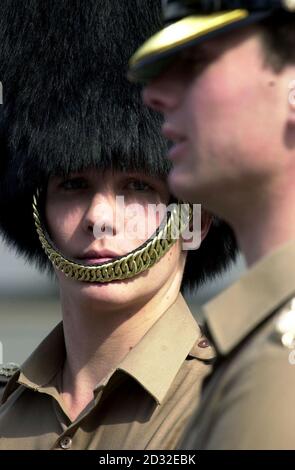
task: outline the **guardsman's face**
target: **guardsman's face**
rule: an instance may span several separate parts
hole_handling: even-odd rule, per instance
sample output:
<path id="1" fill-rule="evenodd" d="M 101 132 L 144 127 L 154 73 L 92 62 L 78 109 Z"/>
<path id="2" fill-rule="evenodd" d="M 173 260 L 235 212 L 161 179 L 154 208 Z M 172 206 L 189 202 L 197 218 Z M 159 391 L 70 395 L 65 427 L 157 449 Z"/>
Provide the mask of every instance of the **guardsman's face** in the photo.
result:
<path id="1" fill-rule="evenodd" d="M 159 77 L 153 80 L 144 90 L 143 97 L 146 104 L 164 115 L 163 134 L 174 143 L 168 155 L 174 167 L 169 176 L 169 182 L 172 192 L 182 199 L 203 203 L 208 209 L 215 210 L 222 201 L 221 195 L 231 194 L 231 190 L 248 190 L 254 184 L 261 183 L 262 179 L 277 174 L 285 163 L 286 146 L 285 142 L 288 111 L 288 84 L 292 78 L 292 74 L 286 72 L 278 73 L 266 62 L 260 30 L 256 27 L 250 27 L 237 32 L 221 36 L 185 50 L 173 64 Z"/>
<path id="2" fill-rule="evenodd" d="M 65 255 L 85 265 L 92 265 L 106 262 L 114 257 L 123 256 L 134 250 L 151 237 L 165 214 L 165 209 L 170 197 L 169 189 L 166 181 L 143 173 L 128 173 L 107 171 L 102 172 L 92 168 L 78 173 L 70 174 L 67 178 L 51 177 L 48 184 L 46 202 L 46 219 L 49 232 L 57 248 Z M 67 278 L 60 271 L 56 271 L 62 289 L 73 289 L 89 300 L 104 302 L 109 308 L 138 301 L 143 296 L 150 297 L 176 277 L 177 269 L 181 273 L 184 266 L 185 256 L 181 249 L 181 245 L 178 241 L 163 258 L 151 269 L 128 280 L 101 284 L 80 282 Z M 152 208 L 159 208 L 155 212 Z"/>

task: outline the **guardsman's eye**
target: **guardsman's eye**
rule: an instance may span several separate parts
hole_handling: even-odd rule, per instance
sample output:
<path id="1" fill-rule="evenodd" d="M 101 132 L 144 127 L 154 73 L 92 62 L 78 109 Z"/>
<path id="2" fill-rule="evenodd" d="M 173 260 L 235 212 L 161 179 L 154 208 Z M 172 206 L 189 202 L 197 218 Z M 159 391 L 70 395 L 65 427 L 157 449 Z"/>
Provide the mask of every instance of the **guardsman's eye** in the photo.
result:
<path id="1" fill-rule="evenodd" d="M 78 177 L 74 178 L 70 178 L 65 180 L 60 183 L 60 187 L 65 190 L 76 190 L 83 189 L 87 188 L 87 182 L 84 178 Z"/>
<path id="2" fill-rule="evenodd" d="M 150 191 L 153 189 L 149 184 L 144 181 L 140 180 L 132 180 L 131 182 L 130 180 L 126 186 L 126 187 L 128 190 L 137 191 Z"/>

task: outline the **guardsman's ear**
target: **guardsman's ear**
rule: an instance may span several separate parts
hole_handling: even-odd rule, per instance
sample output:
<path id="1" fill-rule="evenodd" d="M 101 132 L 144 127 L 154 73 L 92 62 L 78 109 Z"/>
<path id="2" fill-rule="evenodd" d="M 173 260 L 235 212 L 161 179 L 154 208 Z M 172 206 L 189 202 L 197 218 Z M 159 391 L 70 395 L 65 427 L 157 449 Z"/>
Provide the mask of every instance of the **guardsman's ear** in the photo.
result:
<path id="1" fill-rule="evenodd" d="M 295 126 L 295 77 L 294 80 L 290 81 L 290 82 L 288 86 L 289 91 L 288 96 L 289 109 L 288 110 L 288 124 L 292 126 Z"/>
<path id="2" fill-rule="evenodd" d="M 194 238 L 195 234 L 194 233 L 193 234 L 194 230 L 193 220 L 191 220 L 189 227 L 190 232 L 192 237 L 183 239 L 181 240 L 185 240 L 185 244 L 186 246 L 190 246 L 190 249 L 194 249 L 199 248 L 200 245 L 204 239 L 207 235 L 211 226 L 213 219 L 213 215 L 208 212 L 205 209 L 201 208 L 201 212 L 200 233 L 200 240 L 198 236 L 196 241 Z M 184 250 L 188 249 L 189 248 L 184 248 Z M 196 247 L 196 243 L 197 241 L 197 245 Z"/>
<path id="3" fill-rule="evenodd" d="M 202 209 L 201 222 L 201 240 L 203 241 L 204 239 L 207 235 L 211 226 L 212 220 L 213 220 L 213 216 L 208 212 L 206 210 Z"/>

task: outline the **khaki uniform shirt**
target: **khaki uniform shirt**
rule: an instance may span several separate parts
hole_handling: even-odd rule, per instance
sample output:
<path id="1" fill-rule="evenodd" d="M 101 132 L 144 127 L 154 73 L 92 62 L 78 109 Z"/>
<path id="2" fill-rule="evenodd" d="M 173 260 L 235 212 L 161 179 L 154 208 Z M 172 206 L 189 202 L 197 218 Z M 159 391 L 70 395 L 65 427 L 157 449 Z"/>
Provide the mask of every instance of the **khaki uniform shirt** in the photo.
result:
<path id="1" fill-rule="evenodd" d="M 239 281 L 206 305 L 205 312 L 207 328 L 217 351 L 217 359 L 211 375 L 206 380 L 198 413 L 194 417 L 180 446 L 183 449 L 295 449 L 295 290 L 295 243 L 292 242 L 260 261 Z"/>
<path id="2" fill-rule="evenodd" d="M 58 325 L 25 363 L 19 372 L 14 375 L 6 387 L 0 409 L 0 449 L 98 449 L 102 450 L 123 449 L 174 449 L 178 444 L 186 424 L 197 404 L 201 382 L 210 370 L 210 362 L 214 354 L 212 349 L 203 337 L 183 298 L 179 296 L 176 302 L 168 309 L 117 367 L 93 392 L 93 400 L 75 421 L 71 422 L 67 415 L 59 391 L 59 377 L 65 356 L 62 324 Z"/>

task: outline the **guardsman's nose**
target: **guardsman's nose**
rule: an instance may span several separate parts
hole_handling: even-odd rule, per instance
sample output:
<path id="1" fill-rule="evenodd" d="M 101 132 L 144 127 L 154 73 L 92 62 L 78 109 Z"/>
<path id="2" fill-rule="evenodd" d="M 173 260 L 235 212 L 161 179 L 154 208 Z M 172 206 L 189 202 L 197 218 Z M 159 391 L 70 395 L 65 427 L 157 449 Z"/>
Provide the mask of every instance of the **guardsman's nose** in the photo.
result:
<path id="1" fill-rule="evenodd" d="M 84 230 L 91 233 L 96 238 L 100 238 L 107 235 L 116 235 L 115 218 L 115 198 L 113 195 L 107 194 L 96 193 L 92 198 L 86 210 L 84 215 L 83 226 Z"/>

